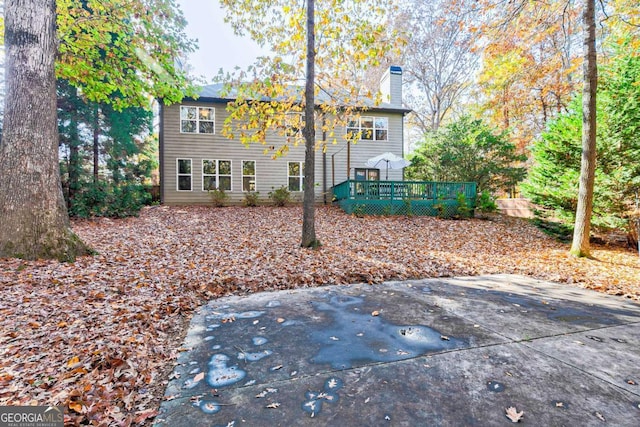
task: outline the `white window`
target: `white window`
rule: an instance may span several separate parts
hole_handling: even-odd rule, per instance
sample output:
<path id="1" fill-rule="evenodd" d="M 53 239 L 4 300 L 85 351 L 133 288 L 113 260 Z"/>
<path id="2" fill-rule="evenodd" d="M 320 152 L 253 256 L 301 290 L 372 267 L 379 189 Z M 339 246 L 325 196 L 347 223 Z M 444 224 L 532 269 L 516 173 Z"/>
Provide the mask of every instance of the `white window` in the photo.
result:
<path id="1" fill-rule="evenodd" d="M 346 132 L 349 139 L 353 139 L 359 134 L 359 140 L 382 141 L 388 141 L 388 118 L 384 117 L 360 116 L 362 117 L 352 117 L 348 119 Z"/>
<path id="2" fill-rule="evenodd" d="M 215 190 L 215 189 L 227 191 L 231 191 L 232 176 L 231 169 L 231 160 L 211 160 L 207 159 L 202 161 L 202 179 L 203 191 Z"/>
<path id="3" fill-rule="evenodd" d="M 242 192 L 255 192 L 257 187 L 256 186 L 256 161 L 242 161 Z"/>
<path id="4" fill-rule="evenodd" d="M 304 181 L 304 162 L 288 162 L 288 187 L 289 191 L 303 191 Z"/>
<path id="5" fill-rule="evenodd" d="M 177 159 L 177 191 L 192 191 L 192 159 Z"/>
<path id="6" fill-rule="evenodd" d="M 190 133 L 213 134 L 215 133 L 215 108 L 210 107 L 180 106 L 181 126 L 181 133 Z"/>

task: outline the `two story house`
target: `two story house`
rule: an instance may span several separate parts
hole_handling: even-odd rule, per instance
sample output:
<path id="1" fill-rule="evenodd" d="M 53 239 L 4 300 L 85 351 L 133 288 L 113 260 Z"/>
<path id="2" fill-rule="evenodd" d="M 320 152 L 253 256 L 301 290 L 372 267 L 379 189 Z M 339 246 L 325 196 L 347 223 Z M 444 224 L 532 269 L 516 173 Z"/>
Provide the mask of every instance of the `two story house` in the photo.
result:
<path id="1" fill-rule="evenodd" d="M 283 186 L 287 187 L 294 197 L 300 199 L 303 190 L 304 144 L 291 147 L 286 155 L 275 159 L 265 153 L 262 144 L 253 144 L 248 147 L 235 140 L 229 139 L 219 133 L 227 116 L 226 106 L 232 99 L 221 96 L 221 84 L 203 87 L 197 99 L 186 99 L 180 104 L 161 106 L 159 143 L 161 198 L 162 203 L 172 205 L 211 204 L 208 189 L 222 188 L 230 197 L 229 203 L 242 203 L 246 192 L 259 192 L 261 199 L 268 200 L 267 193 Z M 316 155 L 315 185 L 317 202 L 331 202 L 331 188 L 346 179 L 371 180 L 387 179 L 387 172 L 382 168 L 367 168 L 365 164 L 367 160 L 385 152 L 403 156 L 403 117 L 410 111 L 402 107 L 402 69 L 392 65 L 382 77 L 380 88 L 384 102 L 377 106 L 361 111 L 360 115 L 348 118 L 345 128 L 334 129 L 338 144 L 328 144 L 325 153 L 319 148 Z M 267 135 L 267 145 L 279 147 L 286 141 L 276 131 Z M 402 180 L 402 170 L 388 170 L 388 180 Z M 345 136 L 350 133 L 361 134 L 360 140 L 351 142 Z M 322 132 L 317 132 L 317 140 L 324 138 Z"/>

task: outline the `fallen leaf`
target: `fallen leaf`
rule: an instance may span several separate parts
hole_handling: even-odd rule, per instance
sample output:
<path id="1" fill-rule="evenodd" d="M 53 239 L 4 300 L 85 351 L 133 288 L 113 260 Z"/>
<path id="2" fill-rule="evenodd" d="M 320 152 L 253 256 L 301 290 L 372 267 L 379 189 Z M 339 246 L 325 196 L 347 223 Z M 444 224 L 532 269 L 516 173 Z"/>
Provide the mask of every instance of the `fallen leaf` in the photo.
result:
<path id="1" fill-rule="evenodd" d="M 82 413 L 82 404 L 81 404 L 77 402 L 70 402 L 68 405 L 69 409 L 73 410 L 73 411 L 78 413 Z"/>
<path id="2" fill-rule="evenodd" d="M 154 409 L 148 409 L 144 410 L 135 412 L 136 417 L 134 419 L 134 423 L 139 424 L 148 419 L 151 418 L 155 417 L 158 413 L 158 411 Z"/>
<path id="3" fill-rule="evenodd" d="M 259 398 L 261 398 L 265 397 L 270 393 L 275 393 L 279 390 L 275 388 L 268 388 L 259 393 L 254 397 Z"/>
<path id="4" fill-rule="evenodd" d="M 74 356 L 74 357 L 68 360 L 67 365 L 68 368 L 72 368 L 76 367 L 77 364 L 79 364 L 79 358 L 78 356 Z"/>
<path id="5" fill-rule="evenodd" d="M 515 423 L 519 422 L 522 418 L 525 412 L 521 411 L 519 413 L 515 407 L 510 407 L 505 410 L 506 412 L 506 417 L 510 419 L 513 423 Z"/>

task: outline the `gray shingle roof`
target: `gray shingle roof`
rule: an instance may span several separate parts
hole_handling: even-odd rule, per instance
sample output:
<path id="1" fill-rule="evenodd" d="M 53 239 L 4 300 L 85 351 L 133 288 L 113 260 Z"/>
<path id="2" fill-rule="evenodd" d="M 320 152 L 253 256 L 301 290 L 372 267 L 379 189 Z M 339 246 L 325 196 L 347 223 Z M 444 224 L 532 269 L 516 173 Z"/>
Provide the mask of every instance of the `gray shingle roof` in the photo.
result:
<path id="1" fill-rule="evenodd" d="M 223 86 L 222 82 L 214 84 L 203 86 L 200 91 L 198 100 L 206 102 L 222 102 L 229 101 L 234 99 L 233 90 L 223 98 L 222 94 Z M 402 113 L 407 113 L 412 110 L 405 108 L 405 107 L 382 102 L 378 106 L 374 106 L 372 100 L 365 99 L 364 104 L 373 111 L 384 111 Z M 316 103 L 328 102 L 330 99 L 329 95 L 325 92 L 320 92 L 316 98 Z M 302 88 L 297 88 L 301 91 L 302 91 Z"/>

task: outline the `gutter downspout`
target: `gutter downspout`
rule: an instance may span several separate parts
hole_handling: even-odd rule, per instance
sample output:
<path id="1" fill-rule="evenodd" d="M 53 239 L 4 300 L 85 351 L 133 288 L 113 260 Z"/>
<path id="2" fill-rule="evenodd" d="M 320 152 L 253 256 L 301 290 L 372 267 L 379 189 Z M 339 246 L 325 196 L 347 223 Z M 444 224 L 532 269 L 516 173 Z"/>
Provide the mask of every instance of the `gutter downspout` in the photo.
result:
<path id="1" fill-rule="evenodd" d="M 402 158 L 405 158 L 405 144 L 404 123 L 405 113 L 403 113 L 402 116 L 401 121 L 402 141 Z M 405 168 L 402 168 L 402 181 L 405 181 Z"/>
<path id="2" fill-rule="evenodd" d="M 347 180 L 351 179 L 350 178 L 350 174 L 351 154 L 351 141 L 349 140 L 347 140 L 347 172 L 346 170 Z"/>
<path id="3" fill-rule="evenodd" d="M 163 206 L 165 202 L 165 188 L 164 181 L 165 177 L 164 168 L 165 163 L 164 158 L 164 104 L 161 98 L 158 100 L 159 108 L 159 131 L 158 135 L 159 153 L 159 174 L 160 196 L 160 202 Z"/>
<path id="4" fill-rule="evenodd" d="M 322 157 L 323 179 L 323 201 L 324 205 L 327 205 L 327 156 L 326 151 L 327 147 L 327 143 L 326 139 L 327 135 L 326 130 L 326 123 L 325 116 L 323 113 L 322 118 L 322 130 L 323 128 L 322 137 L 322 148 L 323 152 Z"/>

